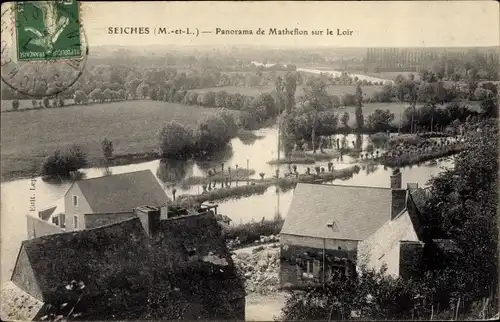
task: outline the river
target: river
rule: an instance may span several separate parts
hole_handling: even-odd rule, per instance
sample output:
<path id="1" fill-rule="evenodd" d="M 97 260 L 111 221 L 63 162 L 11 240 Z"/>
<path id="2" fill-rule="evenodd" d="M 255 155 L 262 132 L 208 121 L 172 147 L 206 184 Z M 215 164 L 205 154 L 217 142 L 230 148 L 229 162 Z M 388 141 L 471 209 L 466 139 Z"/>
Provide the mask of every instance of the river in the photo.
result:
<path id="1" fill-rule="evenodd" d="M 321 73 L 333 76 L 334 77 L 340 77 L 343 72 L 335 70 L 327 70 L 307 68 L 303 68 L 297 67 L 296 70 L 298 72 L 303 72 L 317 74 L 321 74 Z M 392 84 L 395 82 L 393 80 L 374 77 L 362 74 L 350 73 L 346 73 L 352 78 L 356 77 L 362 81 L 364 80 L 374 82 L 380 82 L 384 83 L 388 82 Z M 260 62 L 256 61 L 252 61 L 252 64 L 256 66 L 263 66 L 267 68 L 272 67 L 275 63 L 270 63 L 264 64 Z"/>
<path id="2" fill-rule="evenodd" d="M 221 153 L 212 161 L 196 162 L 198 161 L 162 163 L 158 160 L 136 164 L 112 167 L 108 170 L 113 174 L 117 174 L 149 169 L 155 174 L 169 196 L 171 196 L 171 187 L 163 181 L 178 181 L 186 177 L 194 175 L 205 175 L 206 171 L 215 167 L 219 170 L 222 162 L 228 167 L 248 167 L 255 170 L 254 178 L 259 178 L 259 173 L 264 172 L 267 178 L 275 173 L 276 167 L 266 162 L 277 158 L 277 128 L 268 128 L 253 132 L 262 137 L 252 142 L 243 142 L 237 138 L 231 140 L 231 147 Z M 25 179 L 1 183 L 1 234 L 0 238 L 2 259 L 1 264 L 1 278 L 2 282 L 9 279 L 21 242 L 27 237 L 26 214 L 37 216 L 35 211 L 30 212 L 30 201 L 32 180 Z M 275 187 L 270 187 L 264 194 L 219 202 L 219 212 L 229 216 L 235 224 L 266 218 L 271 218 L 278 212 L 285 217 L 293 195 L 293 190 L 283 191 L 277 191 Z M 373 168 L 364 169 L 348 180 L 335 180 L 334 184 L 344 184 L 389 187 L 389 177 L 391 169 L 380 166 Z M 35 205 L 37 209 L 45 207 L 62 198 L 69 186 L 69 182 L 56 184 L 44 182 L 39 178 L 34 178 L 35 186 Z M 440 161 L 436 166 L 423 165 L 403 168 L 402 173 L 404 186 L 408 182 L 417 182 L 421 185 L 425 185 L 429 178 L 441 171 L 441 166 L 452 166 L 452 161 Z M 337 169 L 350 166 L 356 163 L 355 159 L 345 155 L 342 159 L 331 160 Z M 100 168 L 83 169 L 84 178 L 93 178 L 105 175 L 105 170 Z M 186 194 L 196 194 L 202 192 L 202 187 L 194 186 L 188 189 L 177 188 L 177 195 Z M 369 141 L 368 136 L 362 136 L 361 146 L 366 147 Z M 307 165 L 298 165 L 298 173 L 304 173 Z M 348 135 L 346 139 L 349 143 L 356 140 L 355 135 Z M 280 165 L 281 173 L 288 172 L 288 165 Z M 327 168 L 327 160 L 317 164 Z"/>

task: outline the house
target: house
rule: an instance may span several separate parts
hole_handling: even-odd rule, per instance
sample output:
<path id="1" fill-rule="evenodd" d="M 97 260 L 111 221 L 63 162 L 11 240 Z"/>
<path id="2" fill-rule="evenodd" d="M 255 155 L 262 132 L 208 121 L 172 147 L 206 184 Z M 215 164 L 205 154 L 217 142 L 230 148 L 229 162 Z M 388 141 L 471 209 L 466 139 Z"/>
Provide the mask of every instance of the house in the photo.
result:
<path id="1" fill-rule="evenodd" d="M 281 261 L 280 282 L 282 287 L 297 287 L 326 282 L 336 273 L 348 275 L 354 272 L 358 266 L 363 264 L 369 267 L 379 268 L 387 264 L 389 273 L 397 275 L 411 273 L 407 265 L 413 260 L 418 260 L 422 250 L 419 227 L 419 218 L 411 194 L 414 191 L 420 190 L 416 184 L 409 184 L 406 190 L 402 188 L 402 178 L 400 170 L 395 170 L 390 179 L 390 188 L 355 186 L 311 184 L 297 184 L 291 205 L 280 234 L 281 252 Z"/>
<path id="2" fill-rule="evenodd" d="M 157 207 L 163 207 L 169 200 L 163 188 L 150 170 L 106 176 L 84 180 L 75 181 L 66 192 L 63 199 L 53 205 L 38 212 L 39 218 L 66 231 L 86 229 L 85 214 L 100 214 L 104 216 L 108 214 L 113 214 L 121 219 L 131 218 L 132 210 L 136 207 L 146 204 Z M 44 234 L 39 231 L 28 230 L 28 237 L 34 238 Z M 39 227 L 40 223 L 30 226 Z M 28 220 L 34 222 L 33 218 Z"/>
<path id="3" fill-rule="evenodd" d="M 72 308 L 84 318 L 91 320 L 119 319 L 123 320 L 226 319 L 245 320 L 245 294 L 243 282 L 237 274 L 230 254 L 222 237 L 220 228 L 212 212 L 162 219 L 160 208 L 142 206 L 134 209 L 135 217 L 119 221 L 115 223 L 91 229 L 48 235 L 24 241 L 21 246 L 11 279 L 2 289 L 2 320 L 38 320 L 49 313 L 66 314 Z M 69 286 L 76 286 L 76 296 Z"/>

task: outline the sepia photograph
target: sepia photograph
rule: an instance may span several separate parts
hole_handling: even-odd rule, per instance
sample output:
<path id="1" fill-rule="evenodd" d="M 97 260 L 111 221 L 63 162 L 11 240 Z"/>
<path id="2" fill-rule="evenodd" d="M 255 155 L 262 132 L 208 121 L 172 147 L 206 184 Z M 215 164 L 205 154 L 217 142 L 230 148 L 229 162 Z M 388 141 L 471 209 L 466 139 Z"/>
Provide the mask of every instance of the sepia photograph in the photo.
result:
<path id="1" fill-rule="evenodd" d="M 498 193 L 499 158 L 500 4 L 496 1 L 56 1 L 11 1 L 1 3 L 1 80 L 0 317 L 3 321 L 111 321 L 202 320 L 274 321 L 499 320 Z"/>

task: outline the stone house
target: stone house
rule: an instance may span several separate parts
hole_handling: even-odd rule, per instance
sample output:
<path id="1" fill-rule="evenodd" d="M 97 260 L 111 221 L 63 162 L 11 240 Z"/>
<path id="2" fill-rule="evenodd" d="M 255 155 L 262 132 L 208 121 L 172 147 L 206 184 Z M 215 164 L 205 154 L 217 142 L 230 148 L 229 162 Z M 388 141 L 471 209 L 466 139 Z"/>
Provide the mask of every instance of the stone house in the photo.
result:
<path id="1" fill-rule="evenodd" d="M 144 206 L 134 209 L 135 217 L 96 228 L 50 235 L 23 241 L 11 279 L 2 289 L 2 320 L 39 320 L 57 307 L 61 315 L 67 314 L 69 309 L 75 306 L 75 312 L 83 312 L 82 318 L 90 320 L 120 319 L 124 320 L 179 319 L 228 319 L 245 320 L 245 296 L 244 283 L 237 274 L 230 254 L 221 235 L 220 228 L 212 212 L 162 219 L 159 208 Z M 81 285 L 78 301 L 66 288 L 70 284 Z"/>
<path id="2" fill-rule="evenodd" d="M 73 231 L 87 228 L 86 217 L 95 219 L 106 215 L 115 216 L 117 220 L 129 218 L 134 208 L 145 204 L 160 208 L 166 205 L 169 199 L 161 185 L 150 170 L 133 172 L 83 180 L 75 181 L 66 192 L 63 198 L 53 205 L 37 212 L 40 219 L 49 225 L 57 226 L 63 231 Z M 55 229 L 47 229 L 43 223 L 28 217 L 28 238 L 33 238 L 45 235 L 44 231 L 51 231 Z M 97 214 L 93 217 L 87 217 L 91 214 Z"/>
<path id="3" fill-rule="evenodd" d="M 312 184 L 297 184 L 291 205 L 280 234 L 281 252 L 281 260 L 280 283 L 282 287 L 298 287 L 322 283 L 331 279 L 335 272 L 345 275 L 353 274 L 359 265 L 376 268 L 386 265 L 390 274 L 407 276 L 411 270 L 405 263 L 409 263 L 411 258 L 417 261 L 422 252 L 422 246 L 419 228 L 418 212 L 411 195 L 420 190 L 416 184 L 408 184 L 407 188 L 403 190 L 401 173 L 397 169 L 390 178 L 390 188 L 358 186 Z"/>

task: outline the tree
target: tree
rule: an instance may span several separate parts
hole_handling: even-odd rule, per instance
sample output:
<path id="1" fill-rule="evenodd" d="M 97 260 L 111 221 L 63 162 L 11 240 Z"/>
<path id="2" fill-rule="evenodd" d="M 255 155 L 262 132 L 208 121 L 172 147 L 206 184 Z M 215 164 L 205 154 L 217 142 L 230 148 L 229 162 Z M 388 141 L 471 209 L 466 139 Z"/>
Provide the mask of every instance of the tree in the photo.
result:
<path id="1" fill-rule="evenodd" d="M 331 108 L 331 99 L 326 91 L 327 85 L 326 81 L 319 78 L 309 80 L 304 88 L 303 106 L 304 106 L 306 110 L 310 110 L 312 114 L 312 119 L 311 138 L 313 146 L 313 153 L 317 152 L 316 151 L 316 133 L 318 125 L 318 112 Z"/>
<path id="2" fill-rule="evenodd" d="M 96 88 L 89 94 L 90 100 L 91 98 L 93 102 L 100 102 L 102 101 L 104 97 L 101 89 L 100 88 Z"/>
<path id="3" fill-rule="evenodd" d="M 398 320 L 421 319 L 427 319 L 430 313 L 429 307 L 423 307 L 421 297 L 426 291 L 425 285 L 419 284 L 412 281 L 388 276 L 385 267 L 378 271 L 361 267 L 359 275 L 346 277 L 335 276 L 322 287 L 311 287 L 304 293 L 292 292 L 286 302 L 280 317 L 282 321 L 299 320 L 319 320 L 330 321 L 351 319 L 352 313 L 356 312 L 361 320 L 379 320 L 394 319 Z"/>
<path id="4" fill-rule="evenodd" d="M 389 110 L 383 110 L 377 109 L 367 117 L 367 126 L 370 131 L 377 132 L 384 132 L 392 130 L 392 123 L 395 117 L 393 112 L 391 114 Z"/>
<path id="5" fill-rule="evenodd" d="M 205 91 L 207 92 L 202 92 L 198 94 L 197 101 L 198 105 L 209 107 L 214 107 L 215 105 L 215 93 L 211 91 Z"/>
<path id="6" fill-rule="evenodd" d="M 481 101 L 481 109 L 484 114 L 489 117 L 498 117 L 498 93 L 496 87 L 489 87 L 484 85 L 475 89 L 474 94 L 475 98 Z"/>
<path id="7" fill-rule="evenodd" d="M 81 90 L 76 90 L 74 94 L 74 103 L 77 104 L 82 104 L 85 100 L 85 93 Z"/>
<path id="8" fill-rule="evenodd" d="M 18 111 L 19 109 L 20 103 L 18 99 L 14 99 L 12 102 L 12 110 L 14 111 Z"/>
<path id="9" fill-rule="evenodd" d="M 229 94 L 225 91 L 219 91 L 215 93 L 215 96 L 214 101 L 216 107 L 227 107 L 225 103 L 226 103 L 226 99 L 228 95 Z"/>
<path id="10" fill-rule="evenodd" d="M 349 128 L 348 122 L 349 123 L 350 116 L 348 112 L 344 112 L 344 113 L 341 118 L 341 121 L 343 125 L 345 128 Z"/>
<path id="11" fill-rule="evenodd" d="M 181 124 L 175 121 L 170 121 L 160 132 L 158 136 L 158 145 L 161 156 L 165 158 L 178 159 L 184 159 L 190 156 L 194 151 L 194 143 L 195 143 L 192 129 Z"/>
<path id="12" fill-rule="evenodd" d="M 102 140 L 101 145 L 101 149 L 102 149 L 105 160 L 107 161 L 112 157 L 114 149 L 112 141 L 111 141 L 106 138 Z"/>
<path id="13" fill-rule="evenodd" d="M 105 101 L 111 101 L 112 99 L 112 91 L 108 88 L 106 89 L 105 89 L 103 93 L 103 97 Z"/>
<path id="14" fill-rule="evenodd" d="M 360 87 L 359 83 L 356 89 L 356 103 L 357 103 L 355 112 L 356 122 L 357 127 L 358 131 L 362 131 L 364 124 L 364 118 L 362 109 L 363 103 L 363 94 L 361 86 Z"/>
<path id="15" fill-rule="evenodd" d="M 196 130 L 196 140 L 199 152 L 206 153 L 211 153 L 221 149 L 225 147 L 229 142 L 231 138 L 230 130 L 226 121 L 222 116 L 217 114 L 208 116 L 198 122 L 198 126 Z"/>
<path id="16" fill-rule="evenodd" d="M 149 93 L 149 88 L 148 83 L 147 85 L 144 81 L 140 83 L 136 90 L 136 97 L 144 99 L 145 97 L 146 99 Z"/>
<path id="17" fill-rule="evenodd" d="M 297 83 L 298 74 L 296 73 L 297 72 L 293 73 L 288 72 L 285 77 L 284 84 L 285 94 L 286 92 L 285 109 L 289 112 L 291 112 L 295 107 L 295 98 Z"/>
<path id="18" fill-rule="evenodd" d="M 431 228 L 428 238 L 449 238 L 454 240 L 461 251 L 455 262 L 443 269 L 439 269 L 435 275 L 442 279 L 449 281 L 450 288 L 448 292 L 456 292 L 458 296 L 467 298 L 469 303 L 476 299 L 496 294 L 498 290 L 498 219 L 497 215 L 498 195 L 498 124 L 496 119 L 491 119 L 481 124 L 482 132 L 469 137 L 467 153 L 458 154 L 455 158 L 455 167 L 441 173 L 431 180 L 430 195 L 423 212 L 427 222 L 427 226 Z"/>

